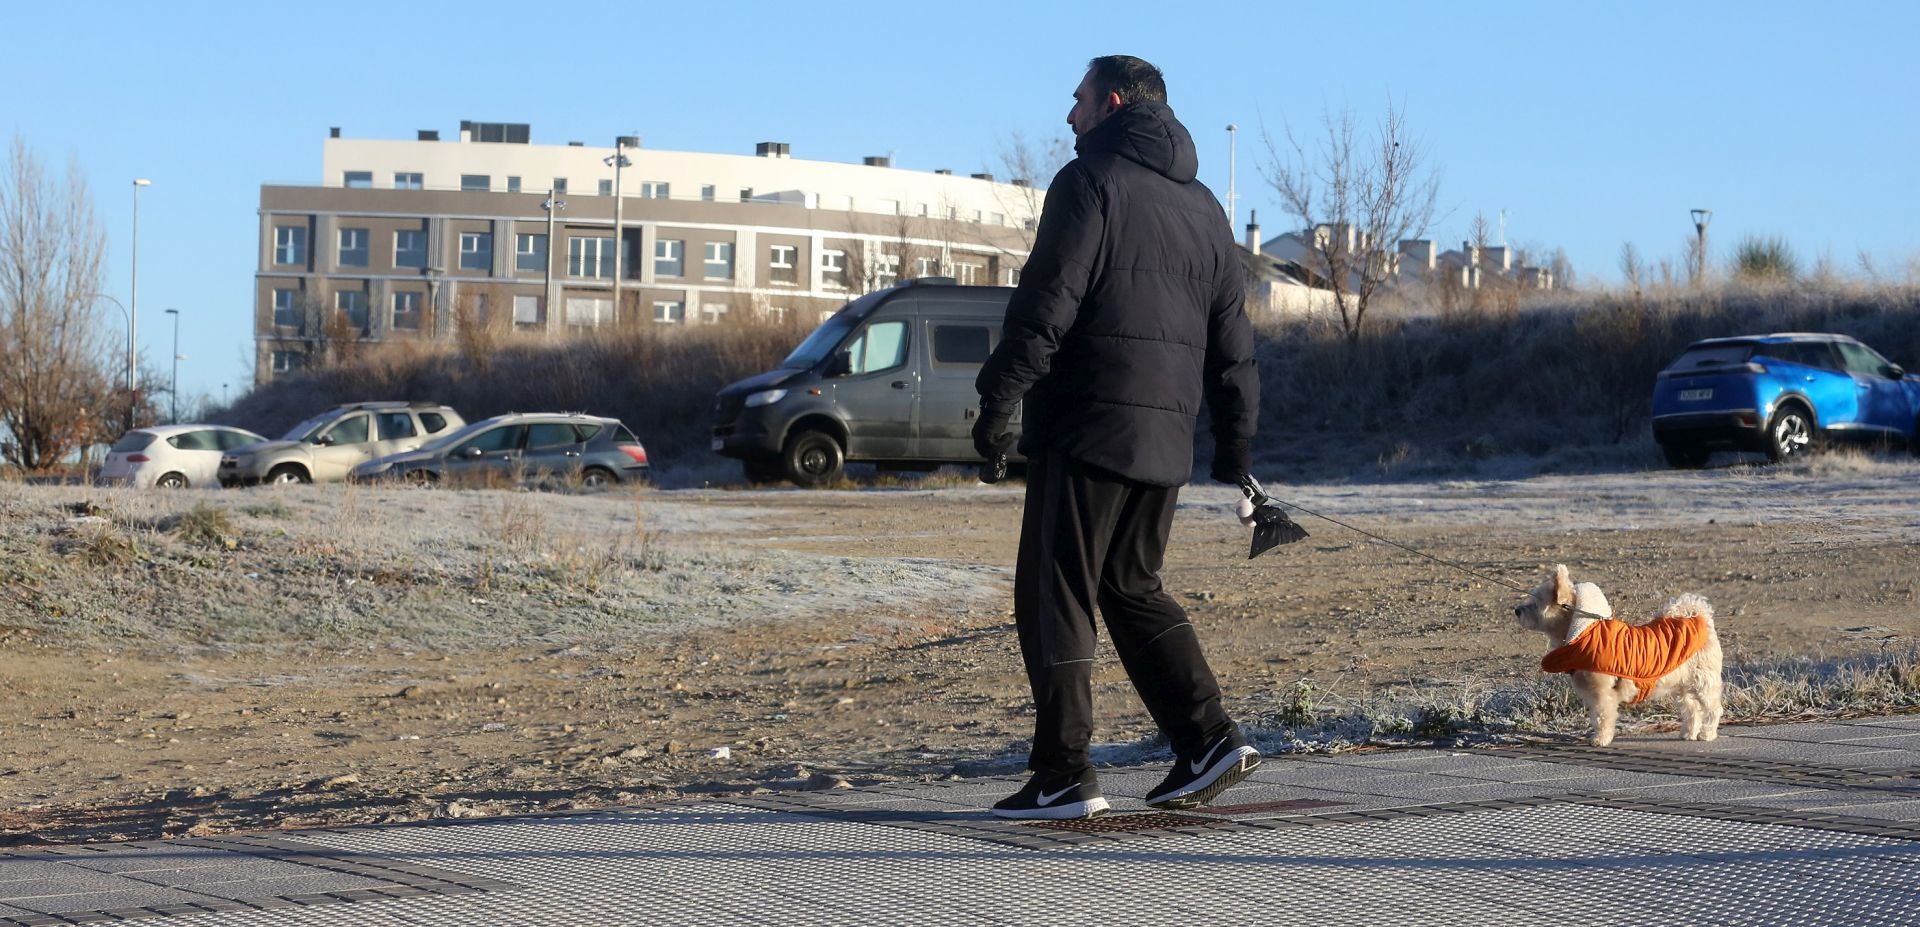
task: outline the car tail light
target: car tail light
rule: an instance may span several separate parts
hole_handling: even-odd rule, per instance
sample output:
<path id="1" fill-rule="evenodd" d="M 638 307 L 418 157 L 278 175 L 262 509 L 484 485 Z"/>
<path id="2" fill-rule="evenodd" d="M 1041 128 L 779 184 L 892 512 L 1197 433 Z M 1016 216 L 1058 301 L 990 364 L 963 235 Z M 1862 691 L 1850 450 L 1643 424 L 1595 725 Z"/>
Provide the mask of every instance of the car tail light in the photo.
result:
<path id="1" fill-rule="evenodd" d="M 1756 427 L 1758 424 L 1758 418 L 1756 414 L 1751 412 L 1742 412 L 1736 414 L 1736 419 L 1742 427 Z"/>
<path id="2" fill-rule="evenodd" d="M 151 458 L 143 454 L 135 453 L 127 456 L 125 461 L 132 463 L 141 463 L 150 461 Z"/>
<path id="3" fill-rule="evenodd" d="M 644 447 L 638 444 L 621 444 L 617 446 L 619 450 L 625 453 L 640 465 L 648 465 L 648 459 Z"/>

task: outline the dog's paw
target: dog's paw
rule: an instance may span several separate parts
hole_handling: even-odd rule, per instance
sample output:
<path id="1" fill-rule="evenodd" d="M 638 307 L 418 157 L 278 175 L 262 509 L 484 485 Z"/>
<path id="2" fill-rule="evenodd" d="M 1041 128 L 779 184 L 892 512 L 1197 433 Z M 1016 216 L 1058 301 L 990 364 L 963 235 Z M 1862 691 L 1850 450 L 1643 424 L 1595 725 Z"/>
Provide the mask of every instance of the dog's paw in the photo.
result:
<path id="1" fill-rule="evenodd" d="M 1596 747 L 1605 747 L 1611 744 L 1614 738 L 1613 733 L 1608 733 L 1592 735 L 1589 739 L 1589 745 Z"/>
<path id="2" fill-rule="evenodd" d="M 1717 739 L 1717 730 L 1712 729 L 1708 729 L 1701 732 L 1697 739 L 1703 741 L 1713 741 Z"/>

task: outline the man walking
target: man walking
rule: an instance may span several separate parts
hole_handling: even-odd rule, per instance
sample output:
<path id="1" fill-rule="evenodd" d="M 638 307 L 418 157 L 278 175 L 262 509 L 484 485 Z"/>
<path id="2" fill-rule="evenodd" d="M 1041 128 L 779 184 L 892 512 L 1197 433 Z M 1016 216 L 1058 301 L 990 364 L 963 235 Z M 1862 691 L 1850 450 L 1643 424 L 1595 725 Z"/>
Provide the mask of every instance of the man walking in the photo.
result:
<path id="1" fill-rule="evenodd" d="M 1248 471 L 1258 401 L 1250 324 L 1244 312 L 1243 270 L 1223 210 L 1208 188 L 1196 181 L 1197 155 L 1189 133 L 1173 116 L 1159 69 L 1135 57 L 1107 56 L 1091 60 L 1068 115 L 1079 156 L 1058 173 L 1048 191 L 1035 243 L 1007 312 L 1003 336 L 976 380 L 982 408 L 973 432 L 976 449 L 990 460 L 1009 447 L 1011 415 L 1025 401 L 1020 450 L 1029 458 L 1027 494 L 1016 568 L 1014 615 L 1037 712 L 1026 787 L 993 807 L 1001 817 L 1065 819 L 1097 816 L 1109 810 L 1087 757 L 1092 728 L 1090 683 L 1097 603 L 1129 678 L 1176 755 L 1172 772 L 1146 798 L 1156 808 L 1189 808 L 1203 804 L 1251 772 L 1260 759 L 1221 706 L 1220 692 L 1185 613 L 1160 585 L 1161 569 L 1178 493 L 1191 474 L 1194 427 L 1203 396 L 1210 407 L 1215 453 L 1211 476 L 1233 484 Z"/>

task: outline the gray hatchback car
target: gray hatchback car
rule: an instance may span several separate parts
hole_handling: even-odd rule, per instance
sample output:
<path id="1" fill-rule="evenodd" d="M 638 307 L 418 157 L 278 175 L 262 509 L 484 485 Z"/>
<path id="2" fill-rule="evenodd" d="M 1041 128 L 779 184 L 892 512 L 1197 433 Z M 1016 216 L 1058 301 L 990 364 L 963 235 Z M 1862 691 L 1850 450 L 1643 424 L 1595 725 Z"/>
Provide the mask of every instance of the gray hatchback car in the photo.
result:
<path id="1" fill-rule="evenodd" d="M 650 466 L 642 443 L 617 419 L 565 413 L 511 413 L 472 423 L 420 449 L 374 459 L 353 469 L 353 480 L 397 479 L 427 486 L 447 480 L 482 482 L 504 481 L 542 484 L 577 480 L 581 486 L 593 488 L 635 480 Z"/>

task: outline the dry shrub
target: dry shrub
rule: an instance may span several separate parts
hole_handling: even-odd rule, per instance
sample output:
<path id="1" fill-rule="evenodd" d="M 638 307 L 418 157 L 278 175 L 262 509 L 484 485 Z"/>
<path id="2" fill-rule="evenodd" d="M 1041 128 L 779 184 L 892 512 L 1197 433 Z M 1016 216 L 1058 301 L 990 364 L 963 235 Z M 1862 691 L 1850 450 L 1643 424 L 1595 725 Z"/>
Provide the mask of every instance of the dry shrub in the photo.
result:
<path id="1" fill-rule="evenodd" d="M 237 545 L 238 533 L 225 509 L 201 503 L 171 521 L 168 530 L 188 542 L 210 547 L 233 548 Z"/>

